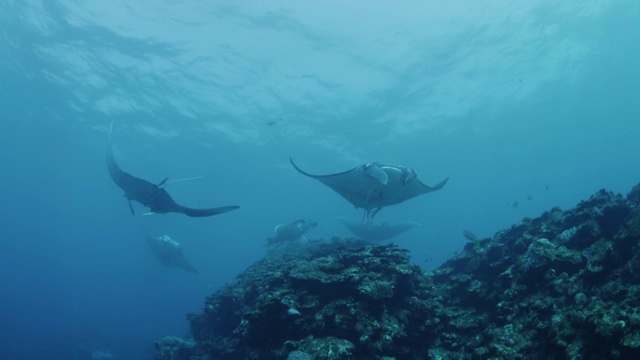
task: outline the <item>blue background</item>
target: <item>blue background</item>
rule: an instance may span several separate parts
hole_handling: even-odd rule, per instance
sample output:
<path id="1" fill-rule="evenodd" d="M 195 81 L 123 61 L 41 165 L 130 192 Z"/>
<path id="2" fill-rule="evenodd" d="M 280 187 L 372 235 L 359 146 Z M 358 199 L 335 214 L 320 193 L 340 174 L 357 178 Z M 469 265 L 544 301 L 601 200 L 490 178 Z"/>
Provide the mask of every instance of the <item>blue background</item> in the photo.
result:
<path id="1" fill-rule="evenodd" d="M 448 5 L 438 1 L 353 2 L 231 1 L 44 1 L 2 1 L 0 12 L 0 358 L 90 358 L 93 351 L 109 351 L 116 359 L 138 359 L 153 354 L 153 341 L 167 335 L 189 336 L 185 313 L 199 311 L 204 297 L 227 283 L 264 253 L 255 254 L 276 226 L 305 216 L 320 223 L 309 235 L 310 239 L 349 235 L 335 217 L 344 215 L 358 221 L 362 213 L 319 183 L 296 173 L 287 162 L 290 155 L 307 171 L 320 174 L 342 171 L 369 161 L 396 163 L 415 169 L 424 183 L 434 184 L 448 176 L 452 179 L 441 191 L 381 210 L 376 219 L 389 222 L 414 221 L 423 224 L 393 240 L 411 250 L 414 263 L 430 270 L 465 246 L 461 231 L 468 228 L 483 237 L 556 206 L 568 209 L 600 188 L 625 193 L 640 180 L 638 162 L 640 131 L 640 2 L 629 0 L 486 2 L 463 0 Z M 132 217 L 121 191 L 109 178 L 104 159 L 107 126 L 113 119 L 116 159 L 127 172 L 152 181 L 208 175 L 207 179 L 172 185 L 168 190 L 180 204 L 196 207 L 240 205 L 242 209 L 215 217 L 194 219 L 178 214 Z M 146 235 L 167 234 L 184 244 L 186 257 L 201 271 L 198 275 L 160 266 L 143 241 Z"/>

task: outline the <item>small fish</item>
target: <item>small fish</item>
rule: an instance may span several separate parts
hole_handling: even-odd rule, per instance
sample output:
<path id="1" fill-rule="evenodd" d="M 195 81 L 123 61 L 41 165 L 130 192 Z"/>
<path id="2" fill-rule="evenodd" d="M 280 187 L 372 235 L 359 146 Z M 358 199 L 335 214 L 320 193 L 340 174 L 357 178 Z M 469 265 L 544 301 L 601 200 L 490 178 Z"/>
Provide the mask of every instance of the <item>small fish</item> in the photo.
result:
<path id="1" fill-rule="evenodd" d="M 281 121 L 282 120 L 281 117 L 276 120 L 271 120 L 266 123 L 267 126 L 271 126 L 275 125 Z"/>
<path id="2" fill-rule="evenodd" d="M 533 199 L 531 195 L 527 195 L 526 199 L 527 197 L 527 200 L 531 201 Z"/>

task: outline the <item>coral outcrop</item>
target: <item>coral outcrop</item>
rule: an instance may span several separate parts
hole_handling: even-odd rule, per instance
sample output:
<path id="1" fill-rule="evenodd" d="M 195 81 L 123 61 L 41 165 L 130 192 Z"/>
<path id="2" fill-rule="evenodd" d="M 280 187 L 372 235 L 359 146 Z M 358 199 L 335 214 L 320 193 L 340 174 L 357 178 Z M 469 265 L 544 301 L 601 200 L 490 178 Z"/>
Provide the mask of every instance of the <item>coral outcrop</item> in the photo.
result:
<path id="1" fill-rule="evenodd" d="M 534 219 L 527 219 L 489 238 L 468 243 L 462 252 L 434 271 L 425 273 L 409 262 L 409 254 L 395 245 L 376 246 L 353 239 L 333 239 L 327 242 L 297 244 L 277 253 L 272 253 L 246 270 L 237 280 L 207 298 L 202 313 L 189 315 L 193 339 L 185 341 L 174 338 L 163 339 L 156 344 L 159 350 L 158 360 L 283 359 L 291 360 L 366 359 L 563 359 L 640 358 L 640 185 L 626 197 L 601 190 L 568 212 L 555 208 Z"/>

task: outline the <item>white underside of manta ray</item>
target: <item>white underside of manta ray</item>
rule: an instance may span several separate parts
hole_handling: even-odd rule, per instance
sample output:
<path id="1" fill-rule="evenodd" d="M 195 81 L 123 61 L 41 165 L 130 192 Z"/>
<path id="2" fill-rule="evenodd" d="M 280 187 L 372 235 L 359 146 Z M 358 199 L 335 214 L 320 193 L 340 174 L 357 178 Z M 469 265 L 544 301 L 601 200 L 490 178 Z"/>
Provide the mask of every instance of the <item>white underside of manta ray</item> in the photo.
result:
<path id="1" fill-rule="evenodd" d="M 284 244 L 290 244 L 299 241 L 308 241 L 305 235 L 308 231 L 317 226 L 317 222 L 307 219 L 300 219 L 290 223 L 277 225 L 274 229 L 274 236 L 267 238 L 267 244 L 266 244 L 257 251 L 259 251 L 267 247 L 276 248 Z"/>
<path id="2" fill-rule="evenodd" d="M 431 187 L 424 184 L 417 178 L 417 174 L 413 169 L 401 166 L 374 162 L 361 165 L 344 172 L 325 175 L 313 175 L 304 171 L 294 163 L 290 157 L 290 162 L 299 173 L 319 181 L 339 194 L 357 208 L 361 208 L 365 210 L 367 218 L 374 217 L 383 207 L 398 204 L 424 194 L 439 190 L 447 183 L 448 178 Z"/>
<path id="3" fill-rule="evenodd" d="M 183 254 L 183 248 L 181 244 L 167 235 L 163 235 L 156 237 L 147 237 L 147 241 L 154 256 L 158 258 L 163 265 L 177 267 L 189 272 L 194 273 L 198 272 L 194 266 L 189 262 L 186 259 Z"/>
<path id="4" fill-rule="evenodd" d="M 300 219 L 288 224 L 280 224 L 275 227 L 274 232 L 274 236 L 267 239 L 269 245 L 277 245 L 289 242 L 298 241 L 307 241 L 305 235 L 308 231 L 317 226 L 317 222 L 307 219 Z"/>
<path id="5" fill-rule="evenodd" d="M 421 226 L 420 224 L 415 222 L 403 222 L 394 224 L 382 223 L 366 223 L 353 221 L 343 217 L 337 217 L 349 231 L 356 236 L 365 240 L 373 242 L 381 242 L 390 239 L 415 227 Z"/>

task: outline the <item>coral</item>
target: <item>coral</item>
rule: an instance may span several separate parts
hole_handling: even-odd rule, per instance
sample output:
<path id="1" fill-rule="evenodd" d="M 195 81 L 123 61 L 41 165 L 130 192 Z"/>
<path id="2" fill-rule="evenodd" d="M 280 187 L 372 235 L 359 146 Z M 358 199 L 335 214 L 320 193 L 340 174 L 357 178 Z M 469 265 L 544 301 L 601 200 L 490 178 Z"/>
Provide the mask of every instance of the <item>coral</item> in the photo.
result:
<path id="1" fill-rule="evenodd" d="M 156 348 L 159 354 L 156 358 L 158 360 L 180 360 L 199 359 L 204 360 L 207 358 L 199 357 L 192 357 L 192 351 L 195 347 L 196 343 L 191 340 L 187 341 L 176 337 L 168 336 L 155 343 Z"/>
<path id="2" fill-rule="evenodd" d="M 302 351 L 296 350 L 291 352 L 287 355 L 287 360 L 313 360 L 311 356 L 307 353 Z"/>
<path id="3" fill-rule="evenodd" d="M 273 254 L 255 264 L 241 275 L 234 284 L 226 287 L 206 300 L 204 313 L 190 316 L 194 338 L 205 351 L 217 359 L 274 358 L 286 358 L 293 351 L 302 351 L 317 359 L 346 359 L 356 355 L 367 356 L 392 354 L 398 347 L 421 341 L 407 338 L 406 331 L 431 333 L 433 329 L 421 330 L 421 321 L 410 323 L 412 307 L 423 306 L 422 313 L 426 316 L 429 312 L 418 299 L 430 296 L 420 269 L 410 263 L 408 253 L 396 246 L 375 246 L 355 240 L 334 239 L 330 242 L 307 243 L 304 252 Z"/>
<path id="4" fill-rule="evenodd" d="M 194 340 L 186 341 L 167 337 L 158 343 L 158 360 L 261 359 L 304 360 L 355 359 L 406 360 L 421 359 L 638 358 L 640 353 L 640 184 L 626 197 L 601 190 L 569 211 L 554 208 L 535 219 L 527 218 L 490 238 L 468 244 L 464 250 L 434 271 L 424 272 L 409 262 L 409 253 L 393 245 L 375 246 L 352 239 L 335 238 L 330 241 L 295 244 L 272 253 L 249 268 L 234 282 L 206 298 L 202 313 L 188 315 Z"/>

